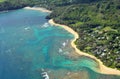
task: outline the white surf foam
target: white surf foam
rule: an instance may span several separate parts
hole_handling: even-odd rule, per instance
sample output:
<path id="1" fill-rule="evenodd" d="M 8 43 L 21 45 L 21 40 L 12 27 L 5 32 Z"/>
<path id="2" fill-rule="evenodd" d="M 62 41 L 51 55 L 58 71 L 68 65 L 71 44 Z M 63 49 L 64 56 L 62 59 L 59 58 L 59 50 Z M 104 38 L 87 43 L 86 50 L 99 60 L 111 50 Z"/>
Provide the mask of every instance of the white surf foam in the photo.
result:
<path id="1" fill-rule="evenodd" d="M 62 44 L 64 48 L 66 46 L 66 42 L 64 42 Z"/>
<path id="2" fill-rule="evenodd" d="M 30 30 L 30 27 L 26 27 L 23 29 L 27 30 Z"/>
<path id="3" fill-rule="evenodd" d="M 41 70 L 44 71 L 43 67 Z"/>
<path id="4" fill-rule="evenodd" d="M 45 23 L 40 27 L 45 27 L 45 28 L 50 26 L 49 23 L 45 22 L 47 23 Z"/>
<path id="5" fill-rule="evenodd" d="M 42 72 L 44 73 L 41 73 L 45 79 L 50 79 L 48 73 L 46 72 Z"/>
<path id="6" fill-rule="evenodd" d="M 59 49 L 59 53 L 63 52 L 63 51 L 60 47 Z"/>
<path id="7" fill-rule="evenodd" d="M 63 53 L 66 54 L 66 55 L 70 53 L 68 51 Z"/>

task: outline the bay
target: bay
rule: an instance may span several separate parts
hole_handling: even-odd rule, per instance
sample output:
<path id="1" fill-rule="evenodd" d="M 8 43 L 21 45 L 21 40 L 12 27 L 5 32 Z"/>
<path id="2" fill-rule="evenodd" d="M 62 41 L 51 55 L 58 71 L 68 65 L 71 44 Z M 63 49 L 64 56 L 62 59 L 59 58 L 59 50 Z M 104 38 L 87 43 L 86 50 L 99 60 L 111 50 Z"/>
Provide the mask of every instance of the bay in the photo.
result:
<path id="1" fill-rule="evenodd" d="M 21 10 L 18 10 L 10 11 L 6 13 L 0 13 L 0 79 L 45 79 L 45 77 L 43 77 L 45 71 L 48 75 L 50 79 L 120 79 L 120 76 L 110 75 L 100 74 L 93 71 L 94 69 L 98 69 L 99 67 L 97 62 L 87 57 L 81 56 L 78 55 L 71 46 L 70 43 L 74 36 L 62 28 L 61 27 L 53 26 L 49 24 L 47 19 L 44 18 L 49 14 L 43 12 L 31 10 L 19 9 Z"/>

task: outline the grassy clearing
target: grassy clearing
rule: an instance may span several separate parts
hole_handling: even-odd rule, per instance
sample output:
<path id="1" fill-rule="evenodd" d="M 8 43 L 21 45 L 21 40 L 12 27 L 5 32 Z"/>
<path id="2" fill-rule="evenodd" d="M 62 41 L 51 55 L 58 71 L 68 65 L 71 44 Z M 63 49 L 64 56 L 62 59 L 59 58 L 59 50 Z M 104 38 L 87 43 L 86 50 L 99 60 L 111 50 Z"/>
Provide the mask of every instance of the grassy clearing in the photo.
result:
<path id="1" fill-rule="evenodd" d="M 6 0 L 0 0 L 0 2 L 4 2 Z"/>
<path id="2" fill-rule="evenodd" d="M 103 28 L 102 30 L 105 31 L 113 31 L 117 32 L 117 30 L 113 29 L 112 28 L 108 26 L 108 27 Z"/>

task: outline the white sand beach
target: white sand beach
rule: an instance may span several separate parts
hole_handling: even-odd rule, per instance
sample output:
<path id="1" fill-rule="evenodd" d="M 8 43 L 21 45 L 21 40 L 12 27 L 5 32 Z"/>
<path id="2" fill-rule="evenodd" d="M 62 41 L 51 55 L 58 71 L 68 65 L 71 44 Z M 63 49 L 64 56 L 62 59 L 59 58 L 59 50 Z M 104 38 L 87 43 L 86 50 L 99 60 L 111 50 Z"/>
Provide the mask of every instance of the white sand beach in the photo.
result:
<path id="1" fill-rule="evenodd" d="M 79 50 L 74 43 L 76 40 L 77 38 L 78 40 L 79 36 L 77 32 L 76 32 L 71 28 L 65 25 L 55 23 L 52 18 L 50 21 L 49 19 L 49 23 L 52 25 L 59 26 L 63 28 L 75 36 L 71 43 L 72 46 L 78 54 L 89 57 L 96 60 L 99 64 L 100 69 L 96 70 L 98 73 L 107 74 L 116 75 L 120 75 L 120 71 L 116 69 L 114 69 L 107 67 L 104 65 L 103 64 L 101 61 L 94 56 L 86 53 Z"/>
<path id="2" fill-rule="evenodd" d="M 37 10 L 42 11 L 40 12 L 45 12 L 49 13 L 53 12 L 44 8 L 38 7 L 25 7 L 24 9 Z"/>

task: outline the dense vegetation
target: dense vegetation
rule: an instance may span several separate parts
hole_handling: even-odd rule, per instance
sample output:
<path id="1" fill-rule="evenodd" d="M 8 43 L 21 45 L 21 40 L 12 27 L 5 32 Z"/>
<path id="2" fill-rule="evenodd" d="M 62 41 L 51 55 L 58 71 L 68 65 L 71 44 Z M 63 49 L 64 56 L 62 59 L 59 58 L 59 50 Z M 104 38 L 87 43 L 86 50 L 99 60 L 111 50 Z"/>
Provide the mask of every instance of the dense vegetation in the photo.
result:
<path id="1" fill-rule="evenodd" d="M 105 65 L 113 68 L 117 68 L 120 69 L 120 0 L 4 0 L 0 2 L 0 10 L 9 10 L 14 9 L 21 8 L 25 6 L 35 6 L 33 5 L 45 7 L 49 9 L 52 9 L 53 11 L 47 18 L 52 18 L 56 21 L 55 22 L 62 24 L 65 24 L 69 26 L 75 30 L 76 31 L 77 31 L 80 37 L 75 43 L 80 50 L 90 54 L 94 55 L 98 58 L 102 60 Z"/>
<path id="2" fill-rule="evenodd" d="M 24 7 L 27 6 L 34 6 L 36 3 L 36 5 L 42 1 L 40 0 L 0 0 L 0 11 L 7 10 L 19 9 Z"/>
<path id="3" fill-rule="evenodd" d="M 98 0 L 0 0 L 0 11 L 6 10 L 10 10 L 22 8 L 26 6 L 34 6 L 35 5 L 45 7 L 49 9 L 52 9 L 56 7 L 57 6 L 63 6 L 72 4 L 87 3 L 96 1 L 100 1 Z"/>

